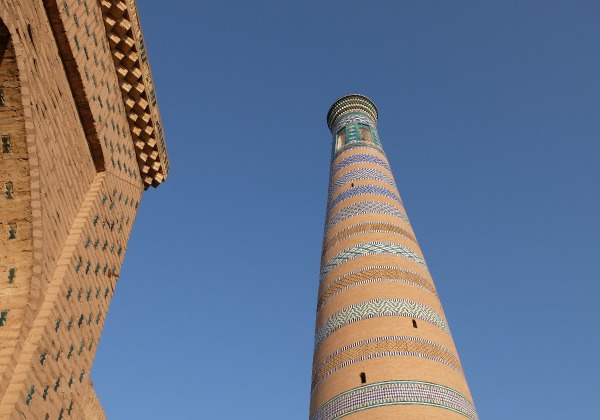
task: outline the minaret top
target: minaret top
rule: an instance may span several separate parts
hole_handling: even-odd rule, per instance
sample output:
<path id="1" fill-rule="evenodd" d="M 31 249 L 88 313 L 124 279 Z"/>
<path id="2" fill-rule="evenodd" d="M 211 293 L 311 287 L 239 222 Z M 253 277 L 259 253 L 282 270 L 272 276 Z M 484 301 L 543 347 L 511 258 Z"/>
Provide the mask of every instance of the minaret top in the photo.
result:
<path id="1" fill-rule="evenodd" d="M 342 97 L 336 101 L 331 107 L 327 115 L 327 125 L 334 135 L 334 128 L 338 119 L 342 116 L 349 113 L 358 112 L 365 114 L 372 120 L 373 124 L 377 124 L 378 114 L 377 108 L 371 100 L 365 96 L 358 94 L 350 94 Z"/>

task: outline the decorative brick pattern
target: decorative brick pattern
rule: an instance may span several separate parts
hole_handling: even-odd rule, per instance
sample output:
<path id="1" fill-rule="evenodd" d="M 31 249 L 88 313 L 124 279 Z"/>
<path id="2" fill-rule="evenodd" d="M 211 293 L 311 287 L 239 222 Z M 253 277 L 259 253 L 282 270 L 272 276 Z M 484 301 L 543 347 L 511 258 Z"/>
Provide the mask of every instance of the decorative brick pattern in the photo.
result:
<path id="1" fill-rule="evenodd" d="M 406 336 L 387 336 L 385 337 L 376 337 L 351 344 L 338 350 L 328 357 L 318 366 L 313 374 L 311 392 L 317 388 L 321 381 L 333 373 L 345 367 L 357 362 L 378 357 L 403 356 L 421 357 L 439 362 L 448 366 L 462 375 L 463 371 L 458 358 L 449 350 L 433 342 L 419 338 Z"/>
<path id="2" fill-rule="evenodd" d="M 317 314 L 322 307 L 334 296 L 350 288 L 370 283 L 381 282 L 401 282 L 414 285 L 422 288 L 437 296 L 434 286 L 431 282 L 415 272 L 401 267 L 381 266 L 369 266 L 353 272 L 349 273 L 334 280 L 325 288 L 319 296 L 317 307 Z"/>
<path id="3" fill-rule="evenodd" d="M 331 209 L 340 203 L 348 199 L 353 198 L 357 196 L 364 195 L 375 195 L 384 197 L 392 199 L 396 201 L 402 206 L 402 202 L 399 196 L 394 192 L 384 187 L 375 185 L 361 185 L 359 186 L 353 187 L 341 193 L 334 199 L 329 204 L 327 209 L 327 213 L 329 213 Z"/>
<path id="4" fill-rule="evenodd" d="M 477 420 L 478 418 L 473 405 L 464 395 L 448 387 L 426 382 L 402 380 L 382 382 L 366 385 L 352 389 L 337 396 L 326 402 L 309 420 L 334 420 L 356 412 L 381 406 L 398 405 L 421 405 L 437 407 L 458 413 L 471 420 Z"/>
<path id="5" fill-rule="evenodd" d="M 325 420 L 336 419 L 365 410 L 351 418 L 429 418 L 464 417 L 475 420 L 477 416 L 437 293 L 405 211 L 376 129 L 378 113 L 372 101 L 361 95 L 352 94 L 341 98 L 332 105 L 327 117 L 328 126 L 333 135 L 332 156 L 321 259 L 321 266 L 315 335 L 310 420 Z M 367 384 L 369 380 L 386 381 Z"/>
<path id="6" fill-rule="evenodd" d="M 430 307 L 418 302 L 402 299 L 375 299 L 370 301 L 360 302 L 342 309 L 329 317 L 317 331 L 315 335 L 315 341 L 314 348 L 317 349 L 323 340 L 336 331 L 347 325 L 363 320 L 373 318 L 385 316 L 397 316 L 423 320 L 436 326 L 448 334 L 450 334 L 449 328 L 443 316 Z"/>
<path id="7" fill-rule="evenodd" d="M 370 233 L 383 233 L 400 235 L 408 239 L 413 243 L 417 244 L 416 238 L 406 229 L 400 226 L 386 222 L 361 222 L 343 229 L 334 235 L 323 247 L 322 256 L 329 248 L 342 241 L 356 235 Z"/>
<path id="8" fill-rule="evenodd" d="M 370 153 L 361 153 L 359 154 L 354 154 L 342 160 L 332 168 L 330 175 L 330 179 L 334 179 L 339 171 L 349 166 L 359 164 L 371 164 L 380 166 L 386 169 L 391 172 L 391 169 L 386 161 Z M 362 146 L 357 147 L 364 147 L 364 145 L 360 145 Z"/>
<path id="9" fill-rule="evenodd" d="M 379 181 L 387 184 L 396 189 L 396 185 L 394 179 L 386 173 L 377 169 L 371 168 L 357 168 L 349 171 L 342 175 L 330 184 L 328 195 L 328 201 L 331 196 L 342 186 L 349 183 L 366 180 L 370 180 Z"/>
<path id="10" fill-rule="evenodd" d="M 0 180 L 0 208 L 10 210 L 12 220 L 0 220 L 0 233 L 15 238 L 1 241 L 0 253 L 6 260 L 0 270 L 4 285 L 0 291 L 0 418 L 106 418 L 86 372 L 90 372 L 105 316 L 116 285 L 132 225 L 144 187 L 162 182 L 168 172 L 168 162 L 155 94 L 134 0 L 45 0 L 37 2 L 12 0 L 0 6 L 0 115 L 1 164 Z M 4 245 L 13 247 L 5 253 Z"/>
<path id="11" fill-rule="evenodd" d="M 345 153 L 351 150 L 356 152 L 356 149 L 368 150 L 372 152 L 375 151 L 385 156 L 385 152 L 379 144 L 373 143 L 367 143 L 363 141 L 354 141 L 344 145 L 335 151 L 332 155 L 332 162 Z"/>
<path id="12" fill-rule="evenodd" d="M 377 201 L 362 201 L 342 208 L 329 217 L 325 227 L 325 235 L 335 226 L 341 222 L 355 216 L 367 214 L 380 214 L 395 217 L 403 221 L 408 224 L 410 224 L 407 216 L 394 205 Z"/>
<path id="13" fill-rule="evenodd" d="M 380 255 L 399 256 L 416 262 L 426 269 L 427 267 L 423 258 L 416 252 L 402 245 L 398 244 L 383 242 L 368 242 L 370 243 L 361 244 L 345 249 L 336 255 L 321 267 L 321 281 L 330 271 L 348 261 L 360 257 L 370 255 Z"/>

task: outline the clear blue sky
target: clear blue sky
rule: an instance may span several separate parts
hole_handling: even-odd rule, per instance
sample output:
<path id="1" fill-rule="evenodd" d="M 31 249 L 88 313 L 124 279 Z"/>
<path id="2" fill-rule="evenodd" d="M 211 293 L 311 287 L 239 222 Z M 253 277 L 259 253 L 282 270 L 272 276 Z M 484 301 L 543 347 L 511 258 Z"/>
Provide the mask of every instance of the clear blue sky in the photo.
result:
<path id="1" fill-rule="evenodd" d="M 324 117 L 333 101 L 348 92 L 370 96 L 380 110 L 379 132 L 408 212 L 440 294 L 481 420 L 599 418 L 600 274 L 600 1 L 537 1 L 227 1 L 138 0 L 165 129 L 172 168 L 166 183 L 144 195 L 91 376 L 109 419 L 307 419 L 315 311 L 329 166 L 330 138 Z"/>

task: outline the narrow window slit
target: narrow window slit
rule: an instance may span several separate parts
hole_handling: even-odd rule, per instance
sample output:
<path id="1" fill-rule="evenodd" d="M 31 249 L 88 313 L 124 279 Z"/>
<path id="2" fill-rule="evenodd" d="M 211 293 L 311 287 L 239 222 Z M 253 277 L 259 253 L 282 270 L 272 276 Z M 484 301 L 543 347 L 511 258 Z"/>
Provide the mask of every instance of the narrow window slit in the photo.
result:
<path id="1" fill-rule="evenodd" d="M 417 325 L 417 323 L 415 319 L 412 319 L 412 322 L 413 328 L 418 328 Z"/>
<path id="2" fill-rule="evenodd" d="M 365 384 L 366 382 L 366 374 L 363 372 L 360 373 L 361 384 Z"/>
<path id="3" fill-rule="evenodd" d="M 10 137 L 8 136 L 2 136 L 2 149 L 4 154 L 10 153 L 11 152 L 10 147 L 11 147 L 10 142 Z M 0 102 L 0 106 L 2 105 Z"/>
<path id="4" fill-rule="evenodd" d="M 10 181 L 9 181 L 5 183 L 5 191 L 7 199 L 14 199 L 14 194 L 13 196 L 14 190 L 13 183 Z"/>

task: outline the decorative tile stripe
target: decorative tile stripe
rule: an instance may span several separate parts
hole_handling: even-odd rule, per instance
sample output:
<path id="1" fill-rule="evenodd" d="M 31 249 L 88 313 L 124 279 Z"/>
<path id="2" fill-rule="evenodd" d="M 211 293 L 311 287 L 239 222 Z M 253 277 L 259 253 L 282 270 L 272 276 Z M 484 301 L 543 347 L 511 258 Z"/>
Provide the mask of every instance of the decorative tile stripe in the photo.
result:
<path id="1" fill-rule="evenodd" d="M 335 126 L 334 130 L 331 131 L 336 134 L 341 128 L 350 123 L 359 123 L 366 124 L 374 128 L 377 125 L 373 121 L 364 114 L 360 113 L 352 113 L 340 119 Z"/>
<path id="2" fill-rule="evenodd" d="M 332 246 L 348 238 L 359 234 L 368 233 L 380 233 L 397 234 L 402 236 L 417 244 L 415 237 L 405 229 L 397 225 L 386 222 L 363 222 L 356 224 L 354 224 L 343 229 L 332 237 L 323 247 L 322 255 Z"/>
<path id="3" fill-rule="evenodd" d="M 358 164 L 372 164 L 379 165 L 391 172 L 389 165 L 386 161 L 372 154 L 364 153 L 355 154 L 345 158 L 340 162 L 331 170 L 330 175 L 330 179 L 333 179 L 339 171 L 351 165 Z M 364 147 L 364 145 L 360 145 L 360 147 Z"/>
<path id="4" fill-rule="evenodd" d="M 472 403 L 462 394 L 450 388 L 436 384 L 418 381 L 399 380 L 381 382 L 365 385 L 352 389 L 333 398 L 326 402 L 309 420 L 334 420 L 356 412 L 381 406 L 400 405 L 421 405 L 432 406 L 453 411 L 462 415 L 471 420 L 477 420 L 478 416 Z"/>
<path id="5" fill-rule="evenodd" d="M 370 283 L 381 282 L 399 282 L 406 283 L 418 286 L 437 296 L 435 289 L 432 283 L 416 272 L 403 268 L 396 267 L 376 266 L 371 266 L 347 274 L 336 279 L 327 287 L 323 290 L 318 299 L 317 314 L 325 304 L 334 296 L 350 288 Z"/>
<path id="6" fill-rule="evenodd" d="M 368 242 L 350 247 L 340 252 L 330 259 L 327 263 L 322 265 L 320 277 L 321 280 L 335 268 L 350 260 L 360 257 L 370 255 L 382 255 L 399 256 L 416 262 L 426 269 L 427 269 L 426 263 L 422 257 L 414 251 L 402 245 L 393 243 L 383 242 Z"/>
<path id="7" fill-rule="evenodd" d="M 334 215 L 329 214 L 325 229 L 325 236 L 331 228 L 349 218 L 366 214 L 382 214 L 398 218 L 409 224 L 410 224 L 407 216 L 392 204 L 375 201 L 362 201 L 342 208 L 333 214 Z"/>
<path id="8" fill-rule="evenodd" d="M 376 195 L 386 197 L 392 199 L 396 201 L 402 206 L 402 202 L 398 194 L 384 187 L 375 185 L 361 185 L 359 186 L 353 187 L 339 194 L 335 199 L 330 202 L 327 209 L 328 214 L 330 210 L 341 202 L 359 195 Z"/>
<path id="9" fill-rule="evenodd" d="M 401 316 L 419 319 L 435 325 L 450 335 L 449 328 L 443 316 L 430 307 L 420 303 L 404 299 L 375 299 L 370 301 L 360 302 L 342 309 L 335 313 L 325 321 L 315 334 L 315 340 L 314 349 L 316 350 L 324 339 L 334 332 L 345 326 L 355 322 L 376 317 L 387 316 Z"/>
<path id="10" fill-rule="evenodd" d="M 314 371 L 312 381 L 311 392 L 313 392 L 324 379 L 335 372 L 354 363 L 378 357 L 397 356 L 410 356 L 426 358 L 445 364 L 462 375 L 463 371 L 458 358 L 449 350 L 433 342 L 416 337 L 402 336 L 388 336 L 384 337 L 376 337 L 351 344 L 338 350 L 324 360 Z"/>
<path id="11" fill-rule="evenodd" d="M 331 162 L 335 161 L 339 156 L 350 150 L 361 148 L 366 150 L 373 149 L 377 151 L 385 156 L 385 153 L 381 145 L 374 143 L 370 143 L 363 141 L 355 141 L 348 143 L 336 150 L 335 149 L 332 151 Z M 332 146 L 336 144 L 332 142 Z"/>
<path id="12" fill-rule="evenodd" d="M 336 180 L 332 182 L 329 188 L 328 196 L 329 198 L 342 186 L 348 183 L 357 181 L 368 180 L 374 180 L 383 182 L 395 188 L 396 186 L 394 178 L 382 171 L 372 168 L 357 168 L 349 171 L 341 176 Z"/>

